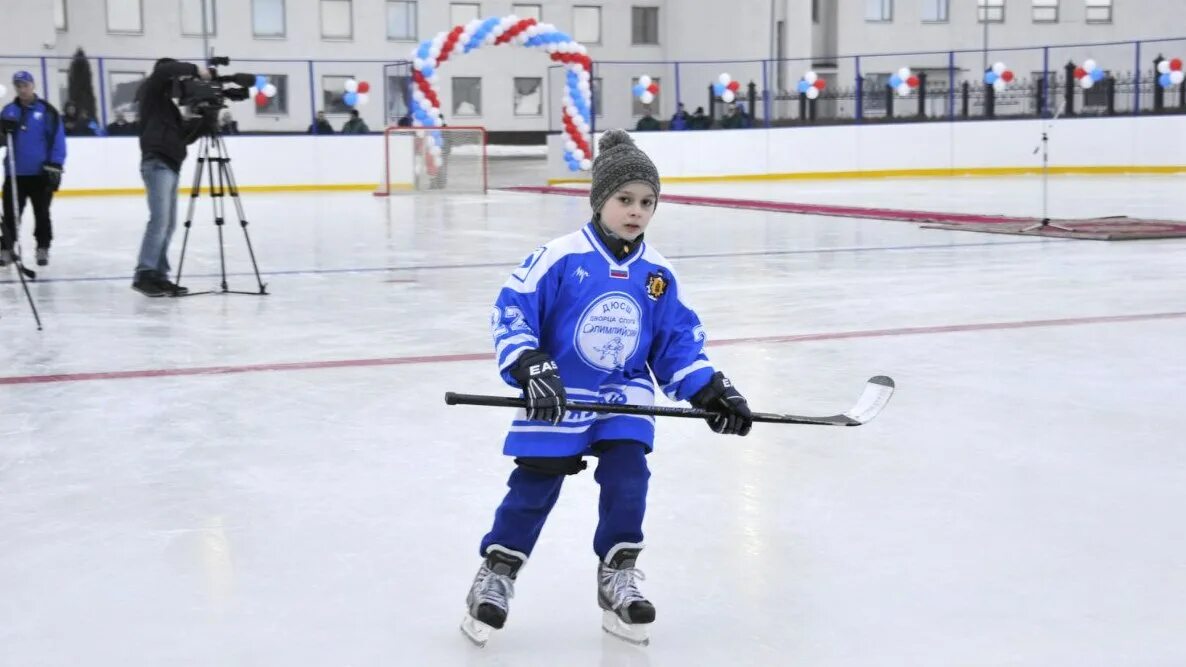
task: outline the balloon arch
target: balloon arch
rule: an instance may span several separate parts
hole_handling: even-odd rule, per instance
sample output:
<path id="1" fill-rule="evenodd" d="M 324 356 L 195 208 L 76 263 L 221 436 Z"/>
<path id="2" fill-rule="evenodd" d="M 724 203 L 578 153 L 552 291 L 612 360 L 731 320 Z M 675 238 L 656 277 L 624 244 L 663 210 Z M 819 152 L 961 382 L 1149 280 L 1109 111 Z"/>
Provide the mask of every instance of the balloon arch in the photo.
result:
<path id="1" fill-rule="evenodd" d="M 486 45 L 499 45 L 515 42 L 523 46 L 542 49 L 550 55 L 551 60 L 563 63 L 567 71 L 563 102 L 563 121 L 567 137 L 564 157 L 570 169 L 576 171 L 590 169 L 592 153 L 590 145 L 591 119 L 591 61 L 584 46 L 550 24 L 540 23 L 533 18 L 524 19 L 511 15 L 500 18 L 475 19 L 464 25 L 459 25 L 422 42 L 413 53 L 411 114 L 417 125 L 428 128 L 442 126 L 440 103 L 435 87 L 438 82 L 437 70 L 456 52 L 467 53 Z M 443 141 L 440 132 L 432 132 L 430 152 L 439 158 Z"/>

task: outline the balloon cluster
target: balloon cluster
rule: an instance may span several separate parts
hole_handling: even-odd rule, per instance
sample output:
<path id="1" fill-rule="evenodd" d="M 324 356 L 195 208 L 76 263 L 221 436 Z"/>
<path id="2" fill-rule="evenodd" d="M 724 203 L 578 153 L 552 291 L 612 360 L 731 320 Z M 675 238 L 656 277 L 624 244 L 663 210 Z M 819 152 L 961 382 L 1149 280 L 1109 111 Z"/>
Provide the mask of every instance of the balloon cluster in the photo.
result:
<path id="1" fill-rule="evenodd" d="M 652 80 L 650 76 L 643 75 L 638 78 L 638 83 L 633 86 L 632 91 L 635 97 L 637 97 L 642 104 L 651 104 L 659 91 L 659 87 L 658 83 Z"/>
<path id="2" fill-rule="evenodd" d="M 347 79 L 344 84 L 344 92 L 342 96 L 342 100 L 347 106 L 354 107 L 360 106 L 367 103 L 369 96 L 370 84 L 365 81 L 357 81 L 353 79 Z"/>
<path id="3" fill-rule="evenodd" d="M 816 72 L 807 70 L 798 83 L 797 89 L 800 94 L 805 94 L 808 99 L 816 99 L 826 86 L 826 81 L 818 76 Z"/>
<path id="4" fill-rule="evenodd" d="M 903 97 L 907 96 L 920 85 L 920 79 L 915 75 L 911 71 L 908 67 L 902 67 L 888 79 L 887 84 L 889 87 L 894 88 L 899 96 Z"/>
<path id="5" fill-rule="evenodd" d="M 5 86 L 2 84 L 0 84 L 0 98 L 2 98 L 7 94 L 7 90 Z"/>
<path id="6" fill-rule="evenodd" d="M 1105 77 L 1105 73 L 1097 64 L 1093 59 L 1087 59 L 1082 66 L 1078 67 L 1074 70 L 1074 75 L 1083 89 L 1089 89 L 1097 82 L 1101 80 Z"/>
<path id="7" fill-rule="evenodd" d="M 1182 67 L 1183 63 L 1180 58 L 1174 58 L 1171 60 L 1162 60 L 1158 62 L 1157 69 L 1159 74 L 1158 81 L 1159 85 L 1163 88 L 1168 88 L 1174 85 L 1182 84 L 1185 77 Z"/>
<path id="8" fill-rule="evenodd" d="M 729 103 L 733 102 L 740 87 L 739 81 L 734 81 L 728 73 L 721 73 L 713 86 L 714 94 L 724 102 Z"/>
<path id="9" fill-rule="evenodd" d="M 276 96 L 277 92 L 276 86 L 268 81 L 266 76 L 256 74 L 255 83 L 249 90 L 250 95 L 258 107 L 263 107 L 267 105 L 272 98 Z"/>
<path id="10" fill-rule="evenodd" d="M 989 70 L 985 72 L 984 79 L 985 83 L 992 86 L 996 92 L 1003 92 L 1014 79 L 1014 75 L 1012 71 L 1008 69 L 1003 62 L 996 62 Z"/>
<path id="11" fill-rule="evenodd" d="M 439 98 L 433 86 L 439 82 L 437 70 L 458 48 L 465 54 L 484 45 L 500 45 L 514 41 L 524 46 L 539 48 L 550 54 L 551 60 L 563 63 L 567 70 L 563 110 L 563 120 L 567 136 L 565 158 L 571 170 L 589 169 L 591 165 L 590 133 L 591 129 L 591 61 L 585 47 L 551 25 L 511 15 L 501 18 L 475 19 L 422 42 L 412 53 L 413 98 L 410 106 L 411 114 L 418 125 L 431 128 L 443 125 Z M 439 130 L 433 130 L 430 152 L 435 159 L 440 157 L 443 139 Z"/>

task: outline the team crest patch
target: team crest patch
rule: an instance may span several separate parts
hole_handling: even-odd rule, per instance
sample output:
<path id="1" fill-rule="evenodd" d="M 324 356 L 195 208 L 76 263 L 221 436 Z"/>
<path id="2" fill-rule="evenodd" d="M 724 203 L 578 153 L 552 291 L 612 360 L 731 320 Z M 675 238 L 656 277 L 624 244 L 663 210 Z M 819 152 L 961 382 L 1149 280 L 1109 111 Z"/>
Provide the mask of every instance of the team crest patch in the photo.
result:
<path id="1" fill-rule="evenodd" d="M 642 325 L 642 311 L 633 298 L 622 292 L 610 292 L 597 297 L 584 311 L 578 320 L 574 335 L 574 346 L 584 362 L 597 369 L 611 371 L 624 367 L 638 349 Z"/>
<path id="2" fill-rule="evenodd" d="M 666 292 L 669 284 L 667 278 L 661 273 L 652 273 L 647 276 L 646 291 L 648 296 L 651 300 L 656 301 L 663 296 Z"/>

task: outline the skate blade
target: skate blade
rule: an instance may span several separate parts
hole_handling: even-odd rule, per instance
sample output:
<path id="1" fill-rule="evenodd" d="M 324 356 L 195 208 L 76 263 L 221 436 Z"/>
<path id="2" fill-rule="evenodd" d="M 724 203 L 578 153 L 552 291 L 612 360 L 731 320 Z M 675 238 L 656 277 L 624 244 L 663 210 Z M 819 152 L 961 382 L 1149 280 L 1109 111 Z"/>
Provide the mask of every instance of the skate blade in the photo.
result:
<path id="1" fill-rule="evenodd" d="M 602 627 L 605 632 L 619 639 L 638 646 L 649 646 L 649 624 L 630 624 L 625 622 L 615 613 L 611 611 L 603 611 Z"/>
<path id="2" fill-rule="evenodd" d="M 490 637 L 494 629 L 490 626 L 475 619 L 467 613 L 460 625 L 461 632 L 473 643 L 480 648 L 484 648 Z"/>

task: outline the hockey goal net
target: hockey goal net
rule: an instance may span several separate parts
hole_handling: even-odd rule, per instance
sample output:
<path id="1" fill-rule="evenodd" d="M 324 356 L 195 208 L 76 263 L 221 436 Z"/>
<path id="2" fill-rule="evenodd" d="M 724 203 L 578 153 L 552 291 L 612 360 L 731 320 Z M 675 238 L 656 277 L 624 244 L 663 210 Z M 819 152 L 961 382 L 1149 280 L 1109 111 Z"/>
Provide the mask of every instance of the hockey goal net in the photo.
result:
<path id="1" fill-rule="evenodd" d="M 487 136 L 485 128 L 477 126 L 464 126 L 431 128 L 389 126 L 383 133 L 382 173 L 375 196 L 386 196 L 401 193 L 437 192 L 442 193 L 487 192 Z"/>

